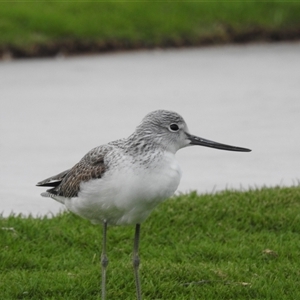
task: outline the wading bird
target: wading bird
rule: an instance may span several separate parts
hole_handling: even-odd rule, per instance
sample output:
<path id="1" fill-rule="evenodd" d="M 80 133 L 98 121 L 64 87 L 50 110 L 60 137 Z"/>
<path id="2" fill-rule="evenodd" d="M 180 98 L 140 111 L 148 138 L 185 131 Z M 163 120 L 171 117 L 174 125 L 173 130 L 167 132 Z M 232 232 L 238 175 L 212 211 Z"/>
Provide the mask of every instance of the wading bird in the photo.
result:
<path id="1" fill-rule="evenodd" d="M 106 299 L 106 270 L 108 263 L 106 251 L 106 234 L 108 225 L 135 225 L 135 233 L 133 251 L 133 262 L 137 299 L 141 300 L 141 288 L 138 270 L 140 261 L 138 255 L 140 231 L 140 225 L 157 205 L 174 194 L 179 184 L 181 176 L 181 170 L 174 154 L 180 149 L 188 146 L 197 145 L 231 151 L 247 152 L 251 150 L 210 141 L 190 134 L 184 119 L 177 113 L 164 110 L 157 110 L 146 115 L 133 134 L 126 138 L 114 141 L 91 150 L 72 168 L 38 183 L 37 186 L 52 187 L 40 195 L 50 197 L 63 204 L 71 211 L 95 224 L 103 223 L 103 240 L 101 260 L 102 270 L 102 299 Z"/>

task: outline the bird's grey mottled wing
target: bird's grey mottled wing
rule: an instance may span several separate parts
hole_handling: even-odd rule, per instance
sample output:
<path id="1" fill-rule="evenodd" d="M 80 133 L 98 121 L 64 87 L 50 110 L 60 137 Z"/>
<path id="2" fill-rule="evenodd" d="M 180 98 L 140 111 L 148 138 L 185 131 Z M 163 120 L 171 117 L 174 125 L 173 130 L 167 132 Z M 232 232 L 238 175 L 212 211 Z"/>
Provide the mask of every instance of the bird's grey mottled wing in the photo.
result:
<path id="1" fill-rule="evenodd" d="M 90 181 L 88 180 L 94 179 L 101 178 L 105 172 L 107 168 L 105 165 L 104 160 L 105 154 L 109 151 L 111 147 L 102 146 L 93 149 L 84 156 L 74 167 L 55 176 L 49 178 L 39 183 L 38 186 L 53 186 L 55 187 L 46 191 L 51 194 L 64 197 L 69 198 L 78 196 L 78 192 L 80 191 L 80 183 Z M 54 180 L 56 182 L 50 182 Z"/>

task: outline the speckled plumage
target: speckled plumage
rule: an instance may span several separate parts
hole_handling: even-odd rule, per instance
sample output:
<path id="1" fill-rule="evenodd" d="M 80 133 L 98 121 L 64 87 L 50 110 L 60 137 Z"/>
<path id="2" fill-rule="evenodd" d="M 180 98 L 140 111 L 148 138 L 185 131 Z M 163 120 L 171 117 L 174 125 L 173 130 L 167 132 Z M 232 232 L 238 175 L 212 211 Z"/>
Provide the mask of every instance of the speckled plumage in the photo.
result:
<path id="1" fill-rule="evenodd" d="M 50 197 L 66 205 L 67 208 L 85 218 L 89 219 L 94 223 L 99 223 L 107 219 L 109 224 L 117 225 L 124 224 L 132 224 L 138 222 L 142 222 L 156 205 L 173 194 L 177 188 L 182 173 L 174 155 L 178 147 L 177 139 L 172 137 L 168 128 L 170 122 L 181 124 L 183 129 L 188 130 L 182 117 L 175 113 L 167 111 L 156 111 L 146 116 L 133 134 L 126 139 L 121 139 L 95 148 L 90 151 L 71 169 L 38 183 L 39 186 L 52 186 L 41 196 Z"/>
<path id="2" fill-rule="evenodd" d="M 59 196 L 68 198 L 77 197 L 80 190 L 80 186 L 81 182 L 85 182 L 102 177 L 106 170 L 104 162 L 104 157 L 108 150 L 109 151 L 108 147 L 102 147 L 104 146 L 93 149 L 89 152 L 72 168 L 38 183 L 39 186 L 45 186 L 54 185 L 55 187 L 42 194 L 44 196 L 49 196 L 55 198 L 54 196 Z"/>
<path id="3" fill-rule="evenodd" d="M 81 216 L 90 220 L 94 223 L 100 223 L 105 220 L 111 225 L 134 224 L 144 221 L 155 206 L 165 199 L 173 195 L 178 186 L 181 176 L 181 171 L 174 154 L 181 148 L 194 144 L 234 151 L 246 151 L 247 149 L 216 143 L 193 136 L 189 132 L 186 124 L 181 116 L 174 112 L 162 110 L 158 110 L 150 113 L 144 118 L 133 134 L 127 138 L 118 140 L 95 148 L 90 151 L 71 169 L 38 183 L 39 186 L 48 186 L 53 187 L 41 196 L 50 197 L 64 204 L 68 209 Z"/>

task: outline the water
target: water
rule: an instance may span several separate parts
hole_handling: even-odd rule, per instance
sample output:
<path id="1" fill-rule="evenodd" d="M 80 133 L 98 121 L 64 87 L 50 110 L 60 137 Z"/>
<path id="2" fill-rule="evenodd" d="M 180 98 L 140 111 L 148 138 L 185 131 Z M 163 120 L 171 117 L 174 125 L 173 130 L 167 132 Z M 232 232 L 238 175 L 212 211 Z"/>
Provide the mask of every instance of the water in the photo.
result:
<path id="1" fill-rule="evenodd" d="M 71 167 L 91 148 L 131 134 L 135 127 L 148 112 L 158 109 L 168 109 L 181 113 L 193 134 L 220 142 L 253 149 L 252 153 L 234 153 L 205 148 L 193 147 L 179 151 L 176 156 L 184 173 L 178 191 L 183 192 L 194 190 L 202 193 L 229 188 L 243 188 L 282 185 L 287 186 L 295 184 L 299 178 L 300 154 L 299 130 L 300 126 L 300 43 L 284 43 L 215 47 L 160 51 L 146 51 L 54 59 L 21 60 L 8 62 L 0 62 L 0 96 L 1 101 L 0 120 L 0 177 L 0 209 L 6 217 L 10 212 L 38 215 L 59 212 L 61 205 L 50 199 L 44 199 L 38 195 L 44 190 L 34 186 L 38 181 Z"/>

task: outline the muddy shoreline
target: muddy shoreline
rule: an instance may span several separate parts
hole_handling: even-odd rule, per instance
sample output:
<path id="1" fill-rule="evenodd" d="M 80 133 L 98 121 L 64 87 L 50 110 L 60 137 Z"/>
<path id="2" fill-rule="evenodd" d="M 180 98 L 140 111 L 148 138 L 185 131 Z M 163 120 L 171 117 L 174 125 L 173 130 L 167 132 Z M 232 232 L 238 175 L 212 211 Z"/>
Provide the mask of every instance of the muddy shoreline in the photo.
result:
<path id="1" fill-rule="evenodd" d="M 125 40 L 110 40 L 102 41 L 75 39 L 68 38 L 47 43 L 39 44 L 33 44 L 29 46 L 0 45 L 0 59 L 38 58 L 47 57 L 54 57 L 60 55 L 67 56 L 71 55 L 90 54 L 103 53 L 117 51 L 123 51 L 145 49 L 153 49 L 158 48 L 165 49 L 174 48 L 193 47 L 217 45 L 221 45 L 230 43 L 235 44 L 239 44 L 255 42 L 270 42 L 293 41 L 300 40 L 300 28 L 290 29 L 275 31 L 258 28 L 252 28 L 246 31 L 238 32 L 230 28 L 222 29 L 218 34 L 207 36 L 202 36 L 197 39 L 188 39 L 183 37 L 175 39 L 166 39 L 156 44 L 143 41 L 130 42 Z"/>

